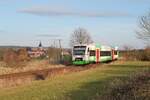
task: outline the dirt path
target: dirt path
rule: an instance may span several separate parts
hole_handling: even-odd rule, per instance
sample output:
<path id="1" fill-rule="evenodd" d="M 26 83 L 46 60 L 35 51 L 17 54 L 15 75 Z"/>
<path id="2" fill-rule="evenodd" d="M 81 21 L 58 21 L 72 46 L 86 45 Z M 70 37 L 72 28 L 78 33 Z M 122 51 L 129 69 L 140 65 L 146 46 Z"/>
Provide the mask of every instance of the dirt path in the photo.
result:
<path id="1" fill-rule="evenodd" d="M 28 84 L 35 80 L 44 80 L 48 78 L 53 77 L 57 75 L 60 75 L 68 73 L 77 72 L 93 68 L 94 68 L 98 65 L 85 65 L 87 66 L 82 67 L 84 66 L 80 67 L 82 66 L 69 66 L 57 68 L 52 68 L 40 70 L 29 71 L 25 72 L 21 72 L 8 74 L 0 75 L 0 88 L 3 88 L 17 86 L 23 84 Z"/>

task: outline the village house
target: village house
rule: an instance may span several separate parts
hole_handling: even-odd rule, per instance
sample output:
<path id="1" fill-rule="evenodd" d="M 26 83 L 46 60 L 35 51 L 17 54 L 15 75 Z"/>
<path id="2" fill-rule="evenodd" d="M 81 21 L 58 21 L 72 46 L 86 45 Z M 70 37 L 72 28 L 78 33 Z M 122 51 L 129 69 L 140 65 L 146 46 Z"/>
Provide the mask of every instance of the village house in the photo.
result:
<path id="1" fill-rule="evenodd" d="M 42 48 L 42 43 L 40 42 L 38 47 L 27 48 L 28 53 L 31 58 L 37 58 L 42 56 L 46 56 L 47 52 L 47 51 L 43 46 Z"/>

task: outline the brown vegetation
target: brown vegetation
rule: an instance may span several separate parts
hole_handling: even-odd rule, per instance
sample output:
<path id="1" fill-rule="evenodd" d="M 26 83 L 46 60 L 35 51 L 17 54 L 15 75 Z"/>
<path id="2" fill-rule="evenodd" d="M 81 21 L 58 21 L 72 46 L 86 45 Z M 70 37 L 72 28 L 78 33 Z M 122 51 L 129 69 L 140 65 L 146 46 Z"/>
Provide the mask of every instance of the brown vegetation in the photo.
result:
<path id="1" fill-rule="evenodd" d="M 12 67 L 14 66 L 10 67 L 4 67 L 7 65 L 3 62 L 0 62 L 0 75 L 7 74 L 15 73 L 22 72 L 31 71 L 35 70 L 39 70 L 53 68 L 64 67 L 64 65 L 55 65 L 49 64 L 49 61 L 44 59 L 44 60 L 33 59 L 33 60 L 28 61 L 30 62 L 25 62 L 24 67 Z"/>
<path id="2" fill-rule="evenodd" d="M 48 49 L 48 53 L 49 63 L 54 64 L 59 64 L 61 61 L 61 50 L 59 48 L 51 47 Z"/>
<path id="3" fill-rule="evenodd" d="M 121 79 L 119 81 L 118 79 L 113 82 L 112 85 L 108 91 L 103 97 L 99 97 L 98 100 L 150 100 L 150 73 L 148 70 L 147 72 L 143 72 L 130 77 L 130 78 L 125 81 Z"/>
<path id="4" fill-rule="evenodd" d="M 18 62 L 17 54 L 16 51 L 15 51 L 12 49 L 7 49 L 4 53 L 3 57 L 3 61 L 8 65 L 6 66 L 13 66 L 17 64 Z"/>
<path id="5" fill-rule="evenodd" d="M 0 61 L 4 60 L 3 59 L 3 56 L 5 49 L 0 49 Z"/>
<path id="6" fill-rule="evenodd" d="M 150 48 L 146 48 L 143 50 L 128 50 L 122 51 L 120 52 L 122 57 L 125 59 L 123 60 L 131 60 L 131 61 L 135 60 L 139 61 L 137 60 L 142 61 L 150 61 Z"/>
<path id="7" fill-rule="evenodd" d="M 96 68 L 96 66 L 92 67 L 94 66 L 82 67 L 75 67 L 69 66 L 71 67 L 65 67 L 55 68 L 57 67 L 53 68 L 43 69 L 39 70 L 35 70 L 31 71 L 31 70 L 26 72 L 12 73 L 10 74 L 0 75 L 0 88 L 3 88 L 16 86 L 26 84 L 28 84 L 35 80 L 46 80 L 44 79 L 49 78 L 59 75 L 61 75 L 74 72 L 77 72 L 90 69 L 91 68 Z"/>
<path id="8" fill-rule="evenodd" d="M 5 50 L 5 51 L 3 55 L 3 61 L 6 63 L 7 67 L 23 67 L 25 63 L 25 62 L 30 60 L 26 49 L 23 48 L 18 50 L 9 49 Z"/>
<path id="9" fill-rule="evenodd" d="M 19 62 L 20 61 L 29 61 L 30 60 L 27 50 L 24 48 L 19 49 L 17 52 Z"/>

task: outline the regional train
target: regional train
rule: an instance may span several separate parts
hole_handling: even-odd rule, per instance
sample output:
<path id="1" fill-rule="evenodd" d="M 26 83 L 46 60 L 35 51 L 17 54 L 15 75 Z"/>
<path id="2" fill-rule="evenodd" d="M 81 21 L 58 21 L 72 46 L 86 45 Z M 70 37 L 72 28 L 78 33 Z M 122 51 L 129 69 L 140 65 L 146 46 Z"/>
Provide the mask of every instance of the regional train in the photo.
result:
<path id="1" fill-rule="evenodd" d="M 114 47 L 102 45 L 93 43 L 94 44 L 84 44 L 74 45 L 72 51 L 72 63 L 75 65 L 84 65 L 92 63 L 97 63 L 108 62 L 112 61 L 117 60 L 119 56 L 118 47 Z"/>

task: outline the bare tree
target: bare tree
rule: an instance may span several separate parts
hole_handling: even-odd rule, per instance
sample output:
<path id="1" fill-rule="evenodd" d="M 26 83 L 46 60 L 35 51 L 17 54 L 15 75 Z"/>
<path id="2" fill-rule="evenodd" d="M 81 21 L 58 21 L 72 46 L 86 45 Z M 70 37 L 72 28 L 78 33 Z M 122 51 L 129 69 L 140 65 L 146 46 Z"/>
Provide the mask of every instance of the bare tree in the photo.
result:
<path id="1" fill-rule="evenodd" d="M 93 42 L 90 35 L 87 31 L 88 30 L 81 28 L 77 28 L 79 29 L 75 29 L 73 33 L 71 35 L 70 46 L 72 46 L 76 44 L 88 44 Z"/>
<path id="2" fill-rule="evenodd" d="M 135 33 L 137 33 L 137 37 L 140 39 L 144 40 L 149 46 L 150 44 L 150 13 L 146 15 L 141 17 L 140 19 L 139 26 L 139 30 Z"/>
<path id="3" fill-rule="evenodd" d="M 133 50 L 133 47 L 129 45 L 124 45 L 123 48 L 123 50 L 128 51 Z"/>
<path id="4" fill-rule="evenodd" d="M 49 47 L 48 50 L 49 63 L 54 64 L 59 64 L 61 61 L 61 49 L 59 48 L 53 47 Z"/>

